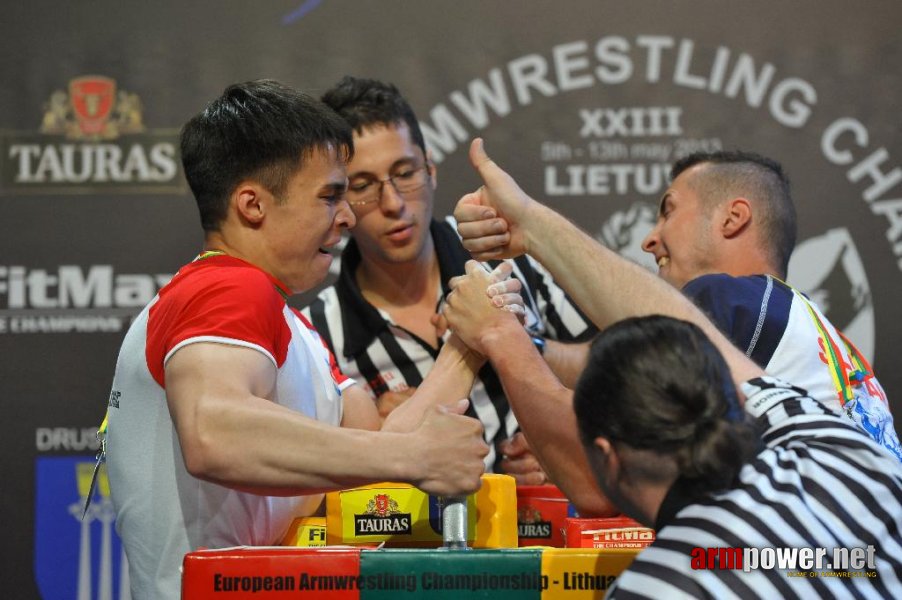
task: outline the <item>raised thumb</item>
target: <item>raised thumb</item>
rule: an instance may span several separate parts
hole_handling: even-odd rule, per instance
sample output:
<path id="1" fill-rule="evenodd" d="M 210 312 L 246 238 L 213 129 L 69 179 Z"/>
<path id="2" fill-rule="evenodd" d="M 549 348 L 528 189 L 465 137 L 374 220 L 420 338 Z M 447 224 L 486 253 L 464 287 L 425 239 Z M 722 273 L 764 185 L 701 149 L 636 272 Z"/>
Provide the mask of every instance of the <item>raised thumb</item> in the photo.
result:
<path id="1" fill-rule="evenodd" d="M 472 140 L 469 151 L 469 159 L 473 167 L 482 174 L 482 170 L 485 166 L 489 165 L 492 161 L 485 151 L 483 139 L 477 137 Z"/>

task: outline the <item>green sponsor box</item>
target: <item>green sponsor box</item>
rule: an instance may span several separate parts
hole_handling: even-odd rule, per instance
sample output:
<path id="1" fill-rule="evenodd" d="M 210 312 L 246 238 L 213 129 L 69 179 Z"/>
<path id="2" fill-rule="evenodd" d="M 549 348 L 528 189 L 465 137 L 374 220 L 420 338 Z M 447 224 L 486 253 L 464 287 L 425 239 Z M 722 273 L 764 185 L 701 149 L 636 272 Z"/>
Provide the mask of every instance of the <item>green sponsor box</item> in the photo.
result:
<path id="1" fill-rule="evenodd" d="M 361 552 L 360 567 L 361 580 L 360 599 L 367 600 L 410 598 L 421 598 L 457 600 L 461 598 L 490 598 L 494 600 L 540 600 L 542 589 L 548 586 L 542 575 L 541 549 L 507 550 L 501 549 L 456 551 L 416 549 L 385 549 Z"/>

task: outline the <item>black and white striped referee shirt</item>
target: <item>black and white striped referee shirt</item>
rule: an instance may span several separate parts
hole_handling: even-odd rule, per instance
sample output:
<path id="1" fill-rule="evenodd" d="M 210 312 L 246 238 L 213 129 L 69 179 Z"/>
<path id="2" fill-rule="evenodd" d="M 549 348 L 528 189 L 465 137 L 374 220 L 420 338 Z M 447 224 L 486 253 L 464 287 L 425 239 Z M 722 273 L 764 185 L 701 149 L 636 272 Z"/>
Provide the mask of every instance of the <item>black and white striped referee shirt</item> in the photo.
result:
<path id="1" fill-rule="evenodd" d="M 360 251 L 352 238 L 342 253 L 340 274 L 335 284 L 325 290 L 303 311 L 332 350 L 343 373 L 354 379 L 375 398 L 388 391 L 396 391 L 418 386 L 434 364 L 438 351 L 414 334 L 391 322 L 389 315 L 377 309 L 364 299 L 353 275 L 360 262 Z M 581 313 L 538 263 L 525 256 L 514 259 L 514 275 L 523 283 L 522 293 L 527 312 L 526 326 L 535 335 L 566 342 L 589 340 L 598 331 Z M 505 397 L 500 380 L 488 364 L 482 368 L 471 392 L 469 414 L 482 421 L 490 451 L 486 459 L 487 470 L 495 471 L 500 457 L 495 450 L 496 445 L 517 431 L 518 425 Z M 437 304 L 449 292 L 448 282 L 451 277 L 465 274 L 465 262 L 472 258 L 463 247 L 450 220 L 446 222 L 433 221 L 430 228 L 439 265 L 442 290 L 436 290 Z"/>
<path id="2" fill-rule="evenodd" d="M 669 492 L 658 514 L 657 538 L 614 583 L 609 598 L 902 598 L 902 465 L 864 433 L 799 390 L 771 377 L 745 382 L 746 409 L 760 424 L 764 446 L 758 455 L 741 470 L 738 482 L 732 490 L 691 502 L 679 497 L 678 484 Z M 821 565 L 793 563 L 793 549 L 816 555 L 822 555 Z M 833 562 L 851 555 L 866 556 L 869 548 L 873 565 L 844 565 Z M 732 549 L 751 549 L 741 557 L 728 552 Z M 781 555 L 788 561 L 781 566 L 773 560 Z M 707 554 L 713 561 L 692 561 Z"/>

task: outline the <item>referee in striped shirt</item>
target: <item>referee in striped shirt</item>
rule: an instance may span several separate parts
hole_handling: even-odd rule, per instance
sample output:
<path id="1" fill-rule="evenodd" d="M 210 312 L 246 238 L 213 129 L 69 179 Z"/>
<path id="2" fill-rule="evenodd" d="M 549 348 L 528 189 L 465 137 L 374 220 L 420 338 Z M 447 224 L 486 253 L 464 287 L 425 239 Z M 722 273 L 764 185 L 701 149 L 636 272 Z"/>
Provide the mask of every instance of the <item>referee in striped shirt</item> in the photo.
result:
<path id="1" fill-rule="evenodd" d="M 665 317 L 657 316 L 622 321 L 605 330 L 592 346 L 589 362 L 575 390 L 574 403 L 583 443 L 601 487 L 623 511 L 658 530 L 656 539 L 615 582 L 611 598 L 816 598 L 839 597 L 898 598 L 902 593 L 902 470 L 898 462 L 856 427 L 800 390 L 770 377 L 755 378 L 741 386 L 746 398 L 743 415 L 728 367 L 718 351 L 695 325 Z"/>
<path id="2" fill-rule="evenodd" d="M 484 181 L 483 187 L 461 199 L 454 212 L 465 245 L 477 258 L 531 254 L 544 265 L 600 330 L 574 393 L 560 385 L 542 364 L 516 320 L 484 299 L 487 275 L 473 263 L 467 265 L 467 276 L 452 280 L 445 313 L 451 327 L 466 344 L 489 359 L 502 381 L 532 447 L 550 476 L 570 498 L 592 492 L 590 482 L 627 515 L 657 529 L 657 538 L 607 590 L 613 598 L 902 598 L 902 465 L 867 435 L 799 389 L 769 377 L 729 341 L 684 295 L 652 274 L 605 249 L 562 216 L 532 199 L 488 157 L 478 139 L 471 146 L 470 159 Z M 502 235 L 484 213 L 502 214 L 508 226 Z M 588 583 L 604 590 L 608 582 L 599 578 Z"/>
<path id="3" fill-rule="evenodd" d="M 347 76 L 321 98 L 353 127 L 355 152 L 348 166 L 349 187 L 346 195 L 357 221 L 341 257 L 341 271 L 336 284 L 322 291 L 304 312 L 333 351 L 343 373 L 354 379 L 370 393 L 383 417 L 411 394 L 431 370 L 443 341 L 432 322 L 453 276 L 463 274 L 468 255 L 451 223 L 432 219 L 433 197 L 437 182 L 437 170 L 426 149 L 425 142 L 413 110 L 393 85 L 374 80 Z M 586 341 L 598 332 L 539 265 L 525 256 L 509 262 L 514 276 L 520 283 L 525 311 L 525 325 L 557 375 L 574 383 L 585 355 L 585 345 L 565 343 Z M 500 382 L 488 364 L 480 372 L 472 390 L 468 415 L 481 420 L 490 452 L 486 459 L 487 470 L 511 473 L 523 484 L 542 484 L 546 477 L 519 435 L 510 441 L 519 429 Z"/>

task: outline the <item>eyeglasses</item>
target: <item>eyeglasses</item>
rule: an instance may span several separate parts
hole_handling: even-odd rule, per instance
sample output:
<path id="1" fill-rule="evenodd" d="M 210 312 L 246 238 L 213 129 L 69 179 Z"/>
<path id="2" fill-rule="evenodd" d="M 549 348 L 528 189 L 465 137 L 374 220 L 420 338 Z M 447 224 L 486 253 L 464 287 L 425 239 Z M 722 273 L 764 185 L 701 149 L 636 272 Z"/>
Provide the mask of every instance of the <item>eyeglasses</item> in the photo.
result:
<path id="1" fill-rule="evenodd" d="M 405 169 L 384 179 L 362 179 L 358 181 L 352 181 L 349 185 L 347 192 L 348 204 L 353 207 L 364 206 L 380 201 L 385 183 L 390 182 L 398 194 L 404 195 L 418 190 L 424 187 L 429 179 L 428 164 L 414 169 Z"/>

